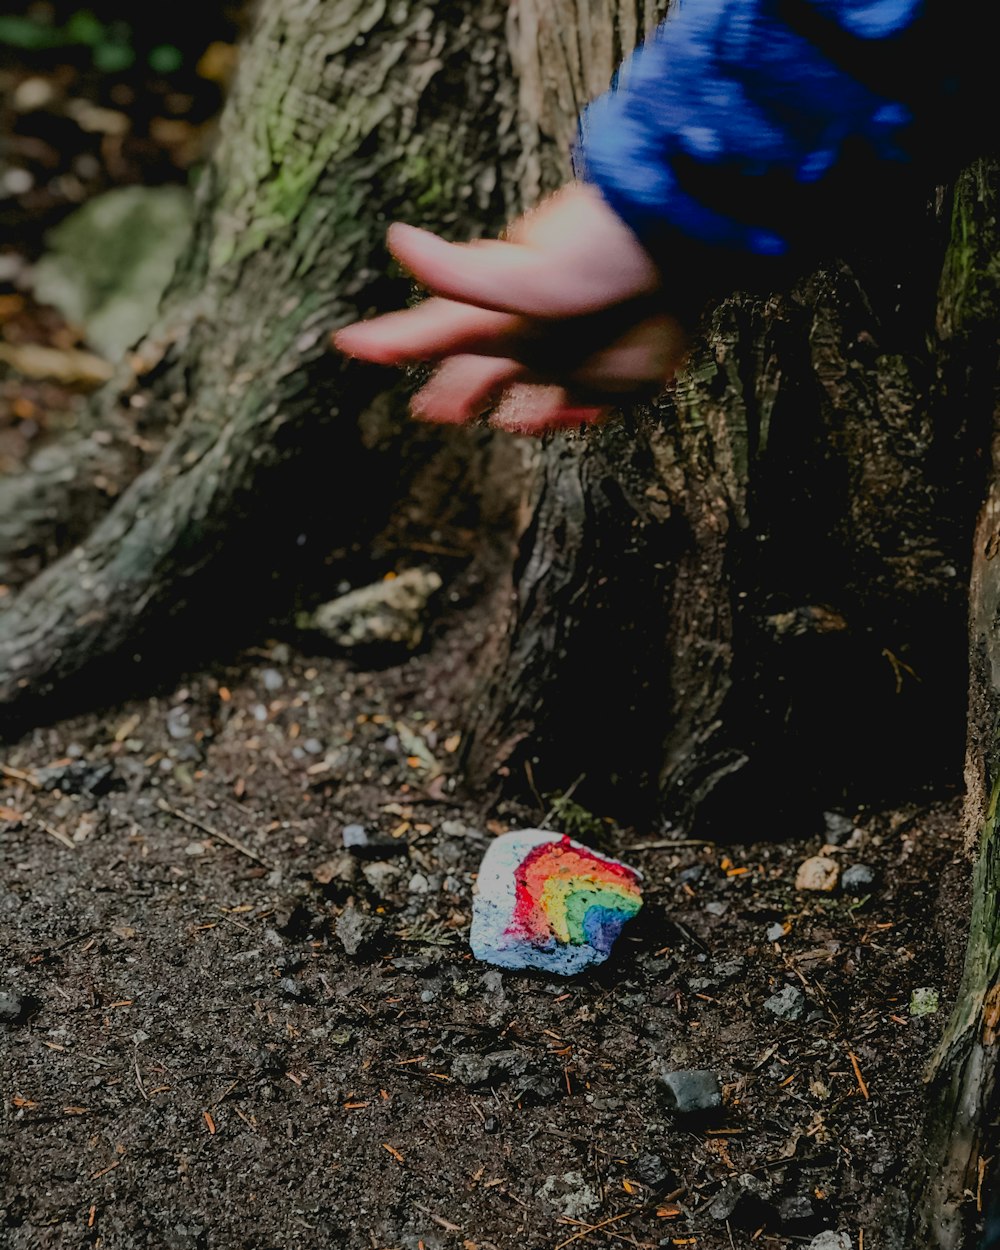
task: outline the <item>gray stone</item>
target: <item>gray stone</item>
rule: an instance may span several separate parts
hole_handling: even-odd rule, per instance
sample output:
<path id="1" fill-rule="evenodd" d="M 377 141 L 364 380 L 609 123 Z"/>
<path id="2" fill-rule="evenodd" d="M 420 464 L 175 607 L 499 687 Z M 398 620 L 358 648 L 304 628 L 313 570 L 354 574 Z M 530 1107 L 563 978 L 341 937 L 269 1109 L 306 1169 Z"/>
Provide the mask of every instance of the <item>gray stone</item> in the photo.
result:
<path id="1" fill-rule="evenodd" d="M 587 1184 L 582 1172 L 572 1171 L 561 1175 L 549 1177 L 539 1189 L 539 1197 L 560 1211 L 565 1218 L 572 1220 L 578 1220 L 589 1213 L 599 1209 L 601 1202 L 600 1196 L 592 1186 Z"/>
<path id="2" fill-rule="evenodd" d="M 673 1180 L 675 1175 L 660 1156 L 652 1153 L 647 1153 L 638 1157 L 632 1169 L 637 1179 L 642 1183 L 655 1188 L 660 1187 Z"/>
<path id="3" fill-rule="evenodd" d="M 779 1205 L 779 1216 L 783 1227 L 793 1225 L 805 1223 L 815 1218 L 815 1210 L 809 1198 L 799 1195 L 792 1195 L 782 1199 Z"/>
<path id="4" fill-rule="evenodd" d="M 352 956 L 366 953 L 376 947 L 383 934 L 384 922 L 377 917 L 371 916 L 354 907 L 346 907 L 335 922 L 335 933 L 347 953 Z"/>
<path id="5" fill-rule="evenodd" d="M 25 997 L 14 991 L 0 989 L 0 1025 L 12 1025 L 21 1023 L 28 1010 L 28 1001 Z"/>
<path id="6" fill-rule="evenodd" d="M 496 1051 L 485 1055 L 467 1054 L 457 1056 L 452 1065 L 451 1074 L 454 1080 L 467 1087 L 471 1087 L 499 1083 L 506 1079 L 522 1076 L 526 1073 L 528 1066 L 528 1059 L 517 1050 Z"/>
<path id="7" fill-rule="evenodd" d="M 777 922 L 769 927 L 766 932 L 766 937 L 769 942 L 776 942 L 782 940 L 786 935 L 784 924 Z"/>
<path id="8" fill-rule="evenodd" d="M 406 851 L 407 845 L 405 838 L 394 839 L 388 834 L 384 834 L 377 830 L 369 832 L 367 828 L 359 824 L 349 824 L 343 828 L 342 837 L 344 847 L 357 857 L 366 857 L 381 858 Z"/>
<path id="9" fill-rule="evenodd" d="M 660 1077 L 666 1102 L 670 1109 L 680 1114 L 688 1114 L 713 1110 L 722 1105 L 722 1089 L 718 1077 L 713 1071 L 688 1069 L 675 1071 L 661 1070 Z"/>
<path id="10" fill-rule="evenodd" d="M 284 680 L 280 672 L 272 668 L 267 668 L 262 671 L 261 676 L 263 684 L 266 690 L 273 693 L 281 689 L 284 684 Z"/>
<path id="11" fill-rule="evenodd" d="M 826 840 L 829 845 L 841 845 L 850 838 L 854 830 L 854 824 L 852 820 L 841 813 L 829 811 L 823 813 Z"/>
<path id="12" fill-rule="evenodd" d="M 757 1208 L 771 1197 L 772 1185 L 766 1177 L 757 1178 L 748 1172 L 728 1181 L 720 1192 L 708 1207 L 708 1216 L 719 1223 L 730 1220 L 738 1211 L 741 1206 L 752 1206 Z"/>
<path id="13" fill-rule="evenodd" d="M 402 871 L 399 867 L 383 861 L 363 865 L 362 874 L 371 888 L 379 897 L 386 898 L 394 892 L 399 883 Z"/>
<path id="14" fill-rule="evenodd" d="M 797 1020 L 801 1018 L 804 1012 L 806 1004 L 805 996 L 797 986 L 788 985 L 765 1001 L 764 1006 L 767 1010 L 780 1019 Z"/>
<path id="15" fill-rule="evenodd" d="M 841 887 L 845 892 L 859 896 L 869 893 L 875 881 L 875 870 L 866 864 L 859 863 L 848 867 L 841 876 Z"/>
<path id="16" fill-rule="evenodd" d="M 34 287 L 37 298 L 58 308 L 69 320 L 83 325 L 88 343 L 109 359 L 116 360 L 145 334 L 154 321 L 162 294 L 189 239 L 192 220 L 192 197 L 184 188 L 170 186 L 151 188 L 133 186 L 114 189 L 89 201 L 48 234 L 48 251 L 34 269 Z"/>
<path id="17" fill-rule="evenodd" d="M 852 1242 L 850 1236 L 846 1233 L 831 1231 L 824 1231 L 819 1234 L 809 1243 L 808 1250 L 852 1250 Z"/>

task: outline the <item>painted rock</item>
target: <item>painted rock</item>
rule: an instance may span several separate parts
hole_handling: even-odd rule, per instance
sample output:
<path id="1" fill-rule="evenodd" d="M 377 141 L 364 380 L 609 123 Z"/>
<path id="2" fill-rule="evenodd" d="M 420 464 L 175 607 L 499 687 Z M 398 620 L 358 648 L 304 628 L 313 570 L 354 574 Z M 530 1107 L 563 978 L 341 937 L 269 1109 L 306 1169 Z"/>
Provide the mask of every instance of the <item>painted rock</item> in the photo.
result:
<path id="1" fill-rule="evenodd" d="M 640 871 L 587 848 L 566 836 L 539 829 L 510 832 L 495 838 L 484 857 L 478 874 L 471 933 L 472 952 L 479 960 L 509 969 L 530 969 L 570 976 L 607 958 L 625 923 L 637 913 L 642 904 Z"/>

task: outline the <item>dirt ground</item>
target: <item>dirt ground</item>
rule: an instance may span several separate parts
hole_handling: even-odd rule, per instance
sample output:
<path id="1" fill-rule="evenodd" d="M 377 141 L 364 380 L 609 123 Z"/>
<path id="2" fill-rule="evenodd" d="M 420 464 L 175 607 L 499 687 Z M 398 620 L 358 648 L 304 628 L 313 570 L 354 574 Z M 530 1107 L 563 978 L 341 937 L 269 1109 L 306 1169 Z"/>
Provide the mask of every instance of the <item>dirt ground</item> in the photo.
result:
<path id="1" fill-rule="evenodd" d="M 766 814 L 750 814 L 736 844 L 667 845 L 671 834 L 615 827 L 564 804 L 563 824 L 643 868 L 647 904 L 604 968 L 572 981 L 500 972 L 474 962 L 466 943 L 475 871 L 491 835 L 542 821 L 545 811 L 484 810 L 455 796 L 447 769 L 459 752 L 450 726 L 423 718 L 460 655 L 446 633 L 422 656 L 377 673 L 278 643 L 246 655 L 238 666 L 188 680 L 172 694 L 39 730 L 2 756 L 0 862 L 0 1069 L 4 1150 L 0 1159 L 0 1244 L 13 1250 L 84 1246 L 277 1250 L 287 1247 L 542 1249 L 569 1245 L 796 1247 L 826 1228 L 847 1231 L 853 1244 L 895 1205 L 921 1116 L 923 1070 L 945 1018 L 963 949 L 967 882 L 954 807 L 865 815 L 830 854 L 844 868 L 864 862 L 877 874 L 862 896 L 797 892 L 796 868 L 825 843 L 820 829 L 781 845 L 765 842 Z M 711 1119 L 692 1119 L 668 1112 L 657 1073 L 662 1069 L 711 1068 L 724 1083 L 724 1108 Z M 379 932 L 351 956 L 336 931 L 344 909 L 379 919 Z M 799 1019 L 780 1018 L 764 1002 L 787 986 L 802 993 Z M 374 844 L 361 856 L 344 853 L 342 829 L 361 823 Z M 911 1016 L 912 991 L 939 990 L 939 1012 Z"/>

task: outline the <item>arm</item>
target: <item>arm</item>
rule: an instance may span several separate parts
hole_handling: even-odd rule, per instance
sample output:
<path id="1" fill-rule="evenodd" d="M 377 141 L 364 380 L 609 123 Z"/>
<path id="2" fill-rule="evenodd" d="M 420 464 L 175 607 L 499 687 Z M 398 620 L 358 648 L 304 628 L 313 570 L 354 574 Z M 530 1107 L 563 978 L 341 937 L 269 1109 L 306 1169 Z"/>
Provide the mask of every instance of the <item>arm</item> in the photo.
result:
<path id="1" fill-rule="evenodd" d="M 454 246 L 408 227 L 393 227 L 389 245 L 404 265 L 438 296 L 413 309 L 341 331 L 336 344 L 350 354 L 385 363 L 444 361 L 431 384 L 414 399 L 416 414 L 432 420 L 467 421 L 511 385 L 534 389 L 518 392 L 518 420 L 508 420 L 502 403 L 498 423 L 533 431 L 595 418 L 622 399 L 664 384 L 684 356 L 684 326 L 709 293 L 738 286 L 749 272 L 818 241 L 838 240 L 850 225 L 850 207 L 871 174 L 899 173 L 925 146 L 947 90 L 949 57 L 923 58 L 930 28 L 920 0 L 688 0 L 619 71 L 615 88 L 584 114 L 577 160 L 582 180 L 515 224 L 504 242 Z M 928 64 L 936 65 L 941 82 L 926 83 Z"/>

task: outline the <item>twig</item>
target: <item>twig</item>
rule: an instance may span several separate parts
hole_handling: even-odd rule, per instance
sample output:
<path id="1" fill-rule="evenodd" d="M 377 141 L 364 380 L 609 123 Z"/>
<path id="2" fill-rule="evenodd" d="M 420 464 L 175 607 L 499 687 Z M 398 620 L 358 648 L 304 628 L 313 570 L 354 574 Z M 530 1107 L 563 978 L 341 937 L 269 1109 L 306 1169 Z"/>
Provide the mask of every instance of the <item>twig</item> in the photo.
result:
<path id="1" fill-rule="evenodd" d="M 626 848 L 630 851 L 642 851 L 668 849 L 679 847 L 712 846 L 717 844 L 713 841 L 702 837 L 702 839 L 684 839 L 662 840 L 636 844 Z"/>
<path id="2" fill-rule="evenodd" d="M 68 835 L 52 826 L 37 816 L 32 815 L 31 818 L 41 829 L 67 849 L 75 851 L 77 846 Z"/>
<path id="3" fill-rule="evenodd" d="M 557 1245 L 553 1250 L 561 1250 L 571 1243 L 613 1224 L 629 1218 L 643 1210 L 643 1205 L 628 1211 L 611 1217 L 597 1224 L 584 1226 L 577 1232 Z"/>
<path id="4" fill-rule="evenodd" d="M 165 799 L 159 799 L 157 805 L 161 810 L 209 835 L 218 839 L 248 858 L 270 869 L 273 865 L 239 840 L 173 807 Z"/>
<path id="5" fill-rule="evenodd" d="M 585 779 L 586 774 L 582 773 L 576 779 L 559 797 L 553 805 L 541 823 L 540 828 L 545 830 L 558 809 L 560 803 L 568 802 L 572 797 L 578 787 Z"/>
<path id="6" fill-rule="evenodd" d="M 11 766 L 0 762 L 0 774 L 10 779 L 23 782 L 36 789 L 41 788 L 41 782 L 33 775 Z"/>

